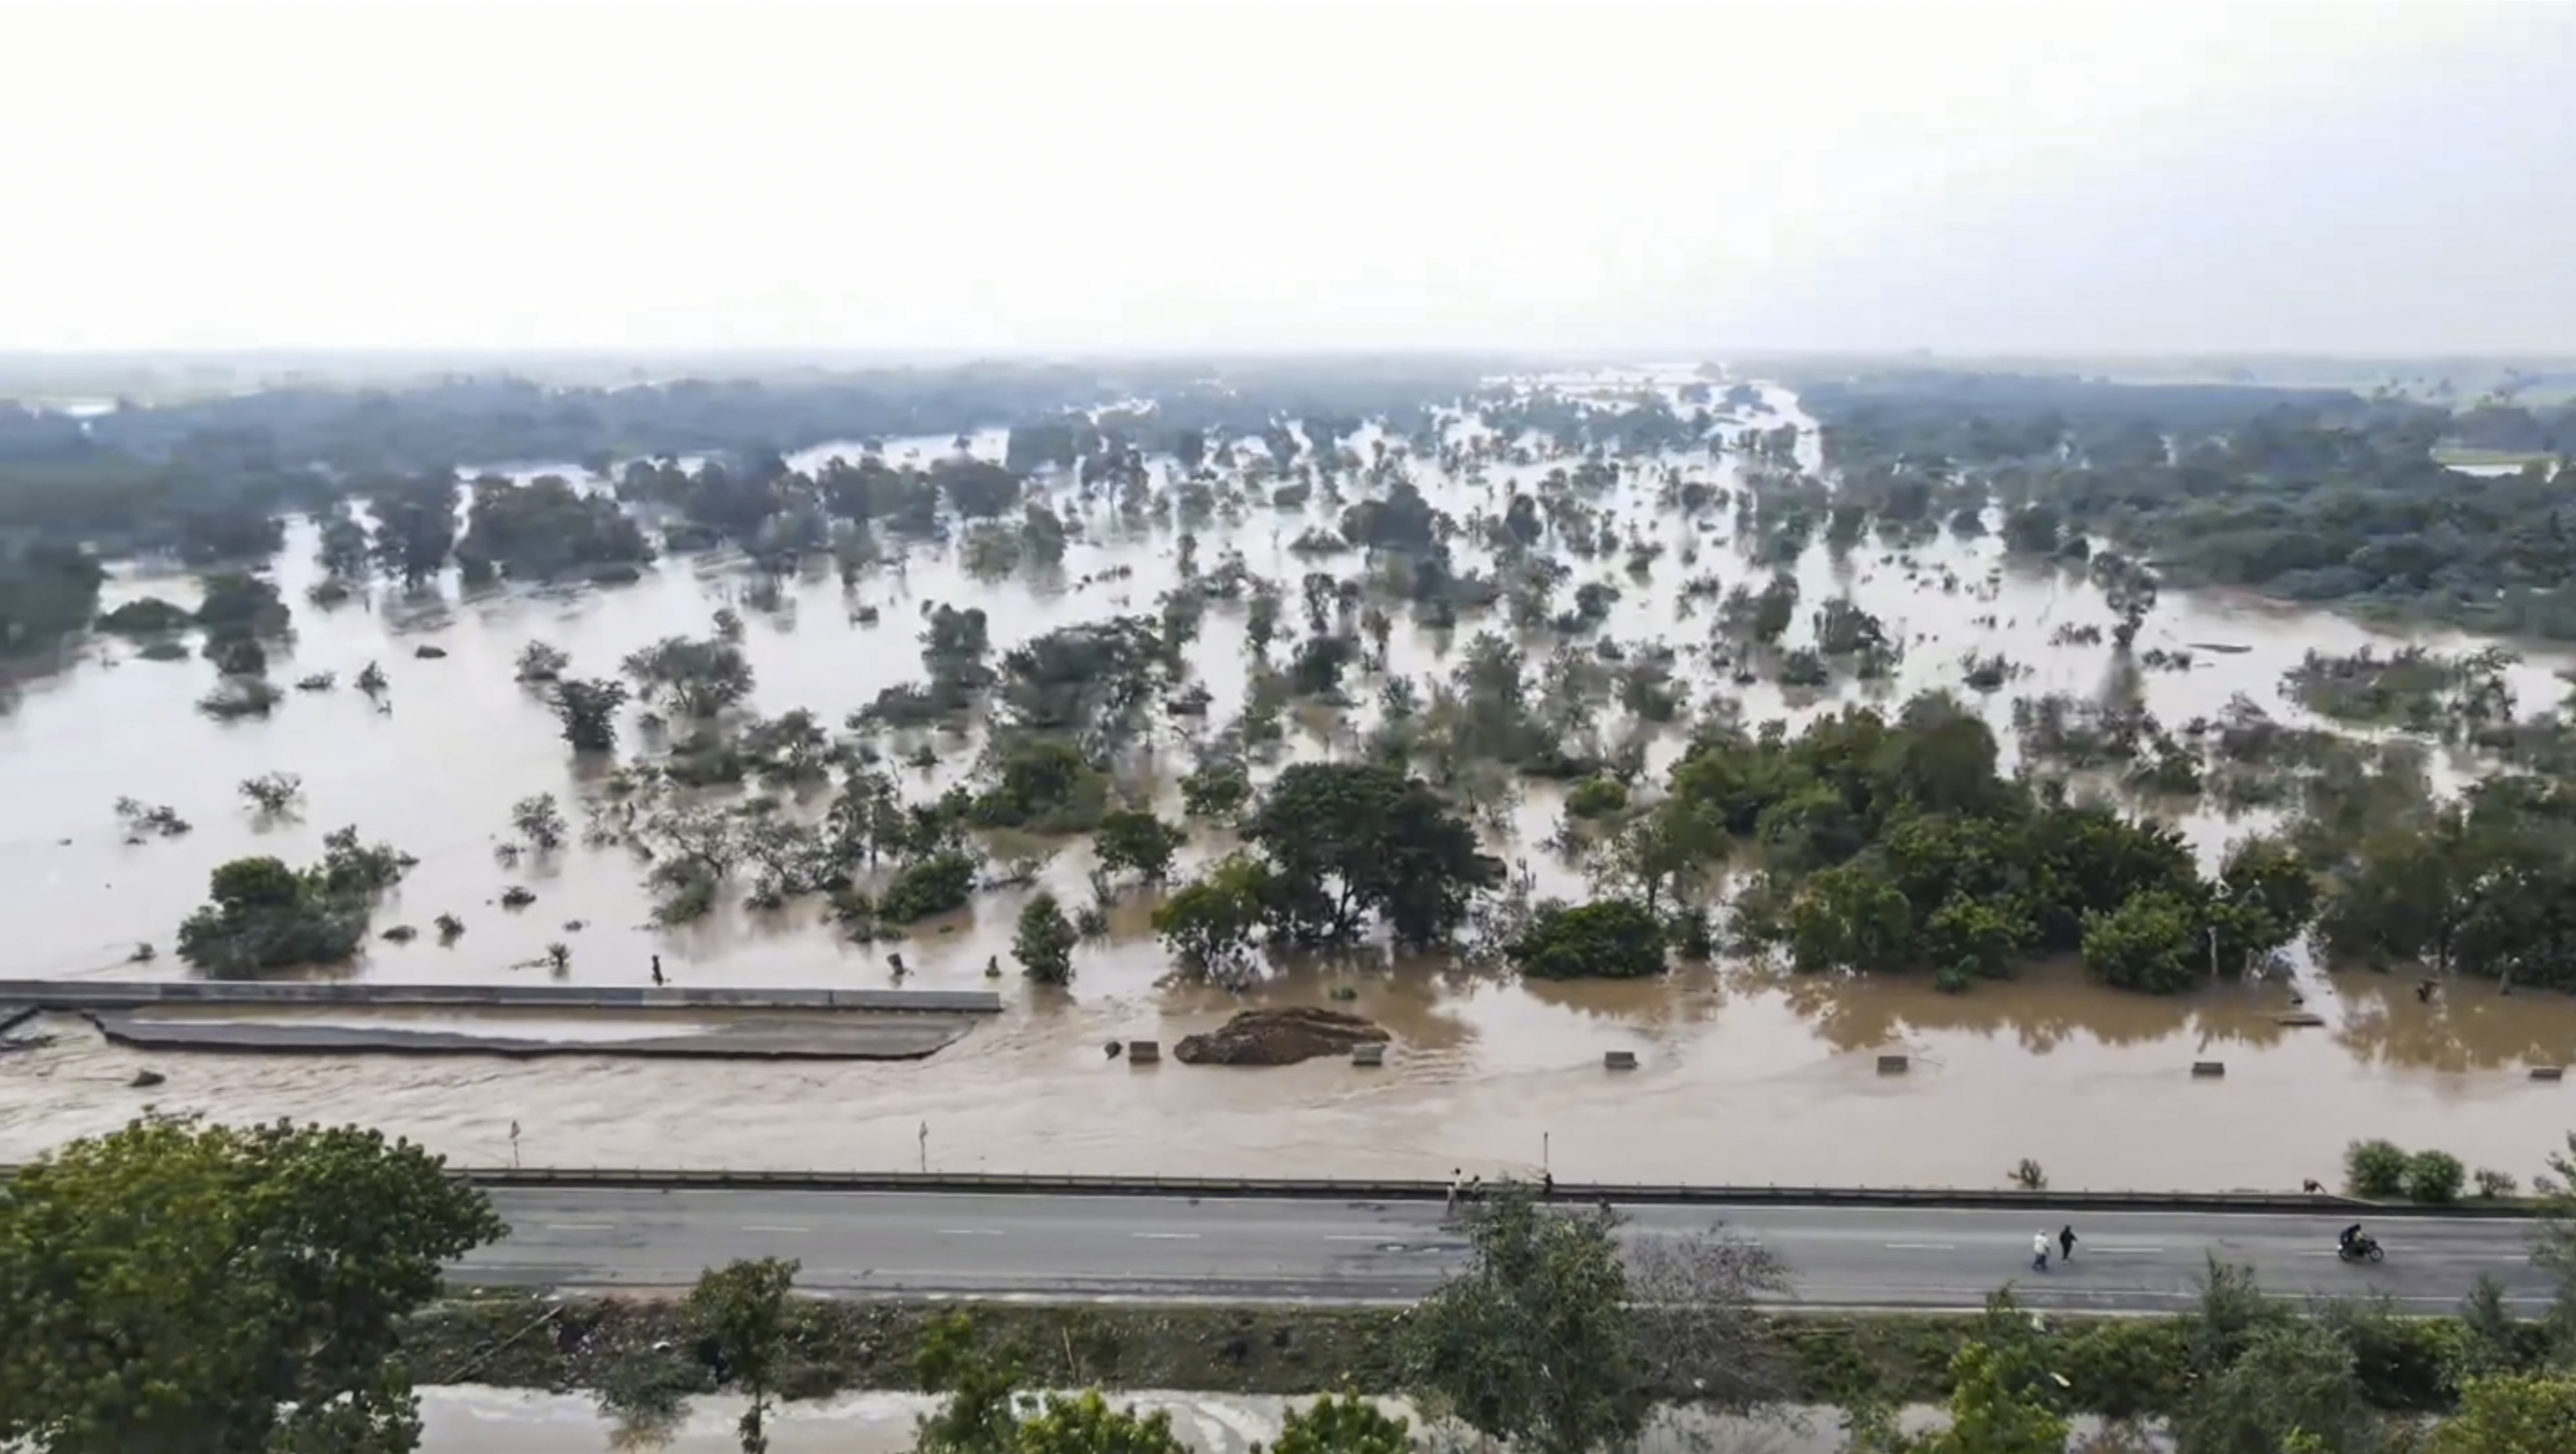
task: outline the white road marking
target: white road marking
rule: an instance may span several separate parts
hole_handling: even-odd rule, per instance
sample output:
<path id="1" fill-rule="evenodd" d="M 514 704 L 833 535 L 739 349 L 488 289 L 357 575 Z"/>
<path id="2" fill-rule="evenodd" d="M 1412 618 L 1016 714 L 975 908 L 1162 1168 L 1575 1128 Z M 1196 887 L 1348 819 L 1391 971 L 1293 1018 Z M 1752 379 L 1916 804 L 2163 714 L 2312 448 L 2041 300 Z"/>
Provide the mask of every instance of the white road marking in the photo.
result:
<path id="1" fill-rule="evenodd" d="M 1330 1234 L 1324 1239 L 1330 1242 L 1345 1242 L 1378 1243 L 1384 1239 L 1374 1235 Z"/>
<path id="2" fill-rule="evenodd" d="M 978 1236 L 999 1237 L 1005 1235 L 1002 1231 L 979 1229 L 938 1229 L 937 1235 L 948 1236 Z"/>
<path id="3" fill-rule="evenodd" d="M 1884 1245 L 1891 1250 L 1922 1250 L 1945 1251 L 1957 1250 L 1954 1244 L 1897 1243 Z"/>
<path id="4" fill-rule="evenodd" d="M 810 1232 L 811 1228 L 782 1226 L 754 1226 L 744 1226 L 743 1231 L 756 1234 L 802 1234 Z"/>
<path id="5" fill-rule="evenodd" d="M 2096 1252 L 2121 1253 L 2162 1253 L 2165 1249 L 2160 1246 L 2130 1246 L 2096 1245 L 2089 1249 Z"/>
<path id="6" fill-rule="evenodd" d="M 558 1223 L 544 1224 L 544 1229 L 550 1231 L 605 1231 L 612 1230 L 611 1224 L 599 1223 L 580 1223 L 576 1224 Z"/>
<path id="7" fill-rule="evenodd" d="M 1141 1232 L 1130 1234 L 1137 1239 L 1156 1240 L 1199 1240 L 1200 1233 Z"/>

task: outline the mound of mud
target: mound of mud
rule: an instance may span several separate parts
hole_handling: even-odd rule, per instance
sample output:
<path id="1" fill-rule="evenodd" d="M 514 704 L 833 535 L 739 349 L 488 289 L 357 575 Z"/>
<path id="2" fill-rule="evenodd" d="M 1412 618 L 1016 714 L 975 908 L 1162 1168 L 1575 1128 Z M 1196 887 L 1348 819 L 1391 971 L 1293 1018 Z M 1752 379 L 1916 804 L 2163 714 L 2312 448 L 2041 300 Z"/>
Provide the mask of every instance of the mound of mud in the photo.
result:
<path id="1" fill-rule="evenodd" d="M 1361 1016 L 1318 1007 L 1286 1007 L 1244 1010 L 1214 1032 L 1183 1037 L 1174 1048 L 1174 1057 L 1183 1063 L 1274 1066 L 1291 1064 L 1319 1056 L 1346 1055 L 1355 1044 L 1391 1040 L 1387 1031 Z"/>

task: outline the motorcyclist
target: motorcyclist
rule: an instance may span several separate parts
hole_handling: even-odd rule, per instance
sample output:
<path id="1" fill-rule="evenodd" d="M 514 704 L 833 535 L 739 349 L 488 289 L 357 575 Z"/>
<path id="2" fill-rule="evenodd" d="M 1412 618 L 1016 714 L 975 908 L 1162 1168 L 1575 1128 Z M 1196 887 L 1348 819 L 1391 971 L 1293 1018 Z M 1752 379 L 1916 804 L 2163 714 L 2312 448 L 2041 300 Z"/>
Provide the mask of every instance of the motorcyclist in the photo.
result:
<path id="1" fill-rule="evenodd" d="M 2356 1223 L 2348 1227 L 2341 1232 L 2338 1239 L 2339 1250 L 2347 1255 L 2354 1254 L 2362 1244 L 2362 1224 Z"/>

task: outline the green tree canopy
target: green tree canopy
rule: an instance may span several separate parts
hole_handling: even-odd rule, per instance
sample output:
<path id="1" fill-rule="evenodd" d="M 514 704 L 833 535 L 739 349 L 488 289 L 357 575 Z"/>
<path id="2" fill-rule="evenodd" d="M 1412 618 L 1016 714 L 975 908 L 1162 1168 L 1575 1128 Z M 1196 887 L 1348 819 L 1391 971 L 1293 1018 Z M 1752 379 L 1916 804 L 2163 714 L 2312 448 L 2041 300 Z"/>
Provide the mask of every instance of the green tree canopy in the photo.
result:
<path id="1" fill-rule="evenodd" d="M 1348 1391 L 1336 1396 L 1323 1396 L 1305 1409 L 1289 1409 L 1284 1416 L 1280 1438 L 1269 1447 L 1268 1454 L 1409 1454 L 1413 1442 L 1408 1420 L 1382 1412 L 1374 1403 Z"/>
<path id="2" fill-rule="evenodd" d="M 1666 967 L 1664 926 L 1657 916 L 1639 902 L 1614 898 L 1571 907 L 1555 902 L 1540 907 L 1520 936 L 1507 947 L 1507 955 L 1522 974 L 1557 980 L 1586 977 L 1639 978 L 1661 974 Z"/>
<path id="3" fill-rule="evenodd" d="M 2458 1411 L 2443 1421 L 2431 1438 L 2430 1454 L 2563 1454 L 2576 1448 L 2576 1377 L 2537 1375 L 2506 1375 L 2471 1379 L 2461 1389 Z"/>
<path id="4" fill-rule="evenodd" d="M 420 1428 L 399 1326 L 440 1292 L 440 1265 L 506 1234 L 486 1198 L 418 1147 L 357 1128 L 208 1126 L 158 1118 L 73 1144 L 26 1167 L 0 1197 L 0 1442 L 46 1454 L 272 1454 L 286 1450 L 395 1454 L 416 1447 Z"/>
<path id="5" fill-rule="evenodd" d="M 1625 1446 L 1646 1429 L 1660 1401 L 1680 1401 L 1734 1414 L 1756 1413 L 1784 1396 L 1751 1299 L 1787 1290 L 1786 1269 L 1760 1245 L 1714 1234 L 1649 1238 L 1623 1253 L 1613 1215 L 1543 1208 L 1526 1186 L 1506 1182 L 1470 1212 L 1471 1264 L 1437 1289 L 1408 1316 L 1400 1350 L 1405 1384 L 1428 1409 L 1537 1454 L 1573 1454 Z"/>
<path id="6" fill-rule="evenodd" d="M 714 1348 L 722 1376 L 742 1391 L 748 1403 L 737 1428 L 743 1454 L 764 1454 L 768 1448 L 767 1421 L 782 1360 L 789 1351 L 792 1286 L 800 1264 L 792 1260 L 767 1258 L 738 1261 L 704 1272 L 686 1300 L 687 1319 Z"/>
<path id="7" fill-rule="evenodd" d="M 1947 1403 L 1948 1426 L 1939 1432 L 1902 1445 L 1905 1454 L 2065 1454 L 2071 1430 L 2069 1422 L 2034 1392 L 2028 1370 L 2013 1366 L 2024 1359 L 1973 1341 L 1954 1354 L 1950 1369 L 1953 1387 Z"/>
<path id="8" fill-rule="evenodd" d="M 1480 850 L 1474 827 L 1448 809 L 1426 782 L 1382 763 L 1294 763 L 1280 773 L 1244 828 L 1244 837 L 1263 852 L 1273 872 L 1275 891 L 1271 904 L 1275 925 L 1300 942 L 1344 942 L 1360 933 L 1369 914 L 1378 914 L 1401 945 L 1439 943 L 1463 921 L 1472 894 L 1501 882 L 1502 864 Z"/>

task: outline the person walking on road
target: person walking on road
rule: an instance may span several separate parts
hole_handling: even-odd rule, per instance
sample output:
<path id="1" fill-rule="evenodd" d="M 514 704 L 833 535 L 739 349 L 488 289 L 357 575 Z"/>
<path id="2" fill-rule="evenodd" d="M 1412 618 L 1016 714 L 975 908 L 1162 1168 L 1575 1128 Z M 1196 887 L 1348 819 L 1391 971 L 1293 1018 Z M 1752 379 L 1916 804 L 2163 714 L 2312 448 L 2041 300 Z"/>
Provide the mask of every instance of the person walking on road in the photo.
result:
<path id="1" fill-rule="evenodd" d="M 2048 1262 L 2050 1250 L 2050 1240 L 2044 1232 L 2034 1236 L 2034 1256 L 2032 1266 L 2034 1271 L 2047 1272 Z"/>
<path id="2" fill-rule="evenodd" d="M 2061 1249 L 2060 1262 L 2071 1262 L 2073 1250 L 2078 1238 L 2073 1232 L 2070 1224 L 2062 1227 L 2057 1239 Z"/>

